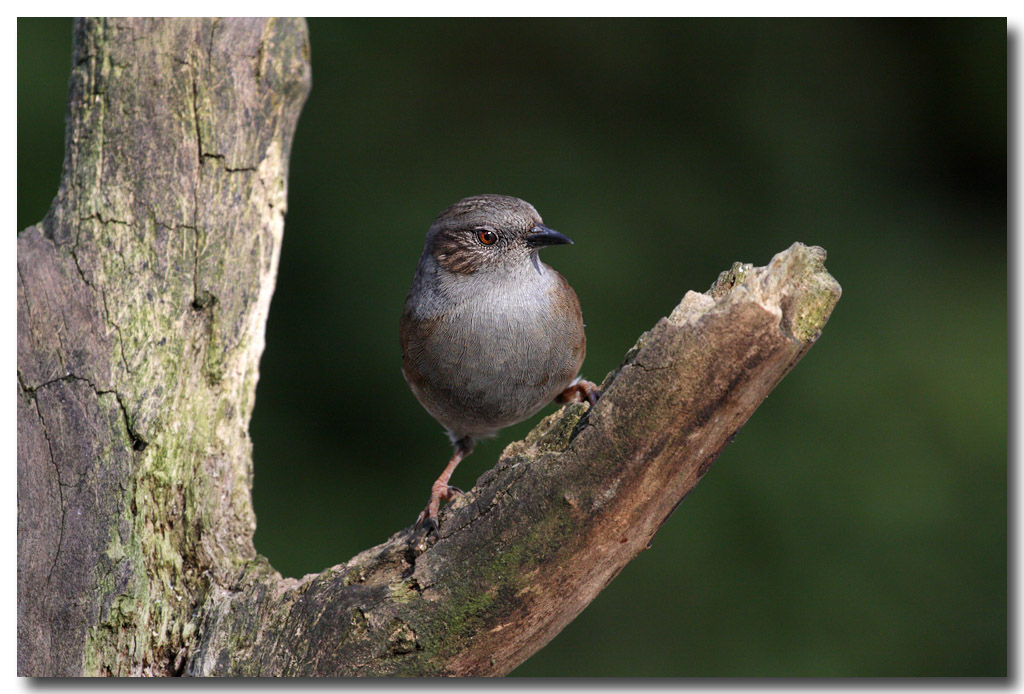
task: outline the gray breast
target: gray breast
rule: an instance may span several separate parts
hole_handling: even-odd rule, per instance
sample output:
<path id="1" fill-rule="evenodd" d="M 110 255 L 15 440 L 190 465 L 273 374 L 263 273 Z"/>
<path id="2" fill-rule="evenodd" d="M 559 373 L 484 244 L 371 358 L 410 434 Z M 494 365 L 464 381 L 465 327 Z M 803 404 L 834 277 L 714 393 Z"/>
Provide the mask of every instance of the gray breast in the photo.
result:
<path id="1" fill-rule="evenodd" d="M 419 323 L 418 329 L 404 331 L 411 334 L 405 346 L 404 370 L 410 385 L 423 406 L 456 438 L 467 434 L 476 438 L 492 435 L 499 429 L 526 419 L 564 390 L 575 377 L 582 362 L 584 347 L 583 328 L 574 292 L 568 311 L 564 301 L 557 301 L 560 292 L 573 292 L 564 279 L 549 267 L 545 283 L 510 290 L 506 287 L 465 297 L 449 295 L 446 309 Z"/>

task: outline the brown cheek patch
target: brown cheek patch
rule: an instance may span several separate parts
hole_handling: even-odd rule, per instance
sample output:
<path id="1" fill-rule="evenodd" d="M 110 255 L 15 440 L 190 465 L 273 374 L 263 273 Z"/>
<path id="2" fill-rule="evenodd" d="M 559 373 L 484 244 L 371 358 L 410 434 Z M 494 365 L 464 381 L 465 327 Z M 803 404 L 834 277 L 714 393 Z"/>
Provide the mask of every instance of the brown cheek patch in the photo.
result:
<path id="1" fill-rule="evenodd" d="M 466 240 L 464 237 L 451 234 L 442 234 L 435 239 L 433 254 L 438 263 L 448 271 L 459 274 L 471 274 L 475 271 L 474 262 L 476 254 L 473 249 L 465 247 Z"/>

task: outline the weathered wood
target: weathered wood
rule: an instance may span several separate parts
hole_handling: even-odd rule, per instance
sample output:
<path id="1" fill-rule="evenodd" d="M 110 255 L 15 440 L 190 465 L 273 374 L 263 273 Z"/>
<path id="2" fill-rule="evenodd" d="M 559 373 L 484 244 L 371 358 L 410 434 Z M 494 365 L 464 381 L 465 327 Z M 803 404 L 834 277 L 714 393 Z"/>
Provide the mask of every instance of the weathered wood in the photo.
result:
<path id="1" fill-rule="evenodd" d="M 306 28 L 302 20 L 105 20 L 77 21 L 67 117 L 66 154 L 61 186 L 46 220 L 21 232 L 18 239 L 19 515 L 19 673 L 28 675 L 169 674 L 182 670 L 196 615 L 211 582 L 228 582 L 253 558 L 250 444 L 247 431 L 283 227 L 288 155 L 296 121 L 310 82 Z"/>
<path id="2" fill-rule="evenodd" d="M 252 549 L 251 446 L 247 434 L 281 239 L 289 143 L 310 82 L 305 25 L 293 20 L 86 20 L 76 25 L 64 179 L 45 221 L 20 233 L 18 243 L 19 674 L 27 675 L 493 675 L 506 673 L 547 643 L 637 555 L 764 398 L 816 340 L 841 292 L 824 267 L 824 250 L 796 244 L 763 268 L 736 264 L 705 294 L 688 293 L 672 314 L 643 335 L 605 384 L 598 405 L 570 404 L 542 421 L 522 442 L 512 443 L 476 487 L 442 510 L 440 536 L 427 539 L 408 528 L 346 563 L 299 580 L 282 578 Z"/>

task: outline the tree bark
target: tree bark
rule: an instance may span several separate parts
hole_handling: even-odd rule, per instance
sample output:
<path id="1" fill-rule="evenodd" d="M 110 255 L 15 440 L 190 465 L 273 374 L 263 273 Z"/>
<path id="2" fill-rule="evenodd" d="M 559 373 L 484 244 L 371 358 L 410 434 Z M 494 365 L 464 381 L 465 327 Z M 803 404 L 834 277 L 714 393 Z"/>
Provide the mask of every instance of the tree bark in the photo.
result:
<path id="1" fill-rule="evenodd" d="M 307 31 L 302 20 L 110 20 L 76 21 L 67 117 L 66 152 L 60 190 L 44 222 L 22 231 L 18 239 L 19 672 L 40 675 L 177 673 L 196 638 L 195 623 L 213 584 L 229 584 L 254 558 L 250 443 L 247 432 L 283 229 L 288 157 L 296 121 L 310 84 Z"/>
<path id="2" fill-rule="evenodd" d="M 294 127 L 311 82 L 305 24 L 294 20 L 84 20 L 76 24 L 63 181 L 49 215 L 18 237 L 18 668 L 21 675 L 497 675 L 507 673 L 553 638 L 637 555 L 765 397 L 817 339 L 841 291 L 824 267 L 824 250 L 796 243 L 762 268 L 737 263 L 705 294 L 688 293 L 673 313 L 644 334 L 605 383 L 598 405 L 569 404 L 542 421 L 522 442 L 512 443 L 478 485 L 443 509 L 437 538 L 405 529 L 347 562 L 299 580 L 281 578 L 253 548 L 251 445 L 247 434 L 283 227 L 288 156 Z"/>

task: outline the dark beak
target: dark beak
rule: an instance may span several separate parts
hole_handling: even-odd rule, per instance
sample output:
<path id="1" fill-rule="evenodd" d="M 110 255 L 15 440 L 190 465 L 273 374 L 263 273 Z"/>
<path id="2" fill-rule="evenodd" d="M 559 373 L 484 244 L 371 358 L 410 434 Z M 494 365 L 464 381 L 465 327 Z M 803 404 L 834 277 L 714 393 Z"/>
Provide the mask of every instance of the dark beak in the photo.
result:
<path id="1" fill-rule="evenodd" d="M 532 248 L 537 248 L 551 245 L 572 244 L 572 240 L 559 232 L 542 225 L 535 225 L 530 231 L 525 238 L 528 246 Z"/>

